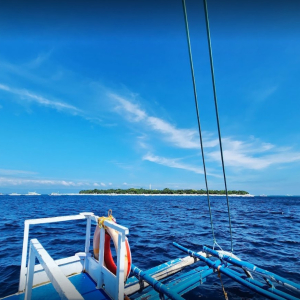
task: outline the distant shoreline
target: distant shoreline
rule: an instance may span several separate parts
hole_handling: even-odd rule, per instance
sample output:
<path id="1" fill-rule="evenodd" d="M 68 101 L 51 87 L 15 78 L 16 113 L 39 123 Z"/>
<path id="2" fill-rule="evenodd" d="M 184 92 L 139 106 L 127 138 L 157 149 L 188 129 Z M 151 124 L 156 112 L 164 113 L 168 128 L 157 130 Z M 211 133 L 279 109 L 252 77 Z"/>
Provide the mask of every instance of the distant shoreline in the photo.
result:
<path id="1" fill-rule="evenodd" d="M 54 195 L 52 196 L 69 195 L 76 196 L 74 195 L 82 196 L 80 195 L 88 196 L 86 195 L 93 196 L 207 196 L 207 194 L 128 194 L 118 194 L 114 193 L 100 194 L 95 193 L 95 194 L 88 193 L 84 194 L 85 193 L 82 193 L 78 194 L 64 194 Z M 254 195 L 248 194 L 243 195 L 237 194 L 229 194 L 228 197 L 255 197 Z M 219 196 L 226 197 L 226 195 L 222 194 L 209 194 L 209 196 L 214 196 L 212 197 Z"/>
<path id="2" fill-rule="evenodd" d="M 43 196 L 47 195 L 52 197 L 59 196 L 203 196 L 207 196 L 207 194 L 134 194 L 126 193 L 122 194 L 112 193 L 66 193 L 40 194 L 36 195 L 20 194 L 4 194 L 0 193 L 0 196 L 9 196 L 13 197 L 24 196 L 33 196 L 31 197 Z M 243 194 L 245 195 L 239 194 L 228 194 L 228 197 L 255 197 L 255 195 L 249 194 Z M 210 197 L 214 197 L 216 196 L 220 197 L 224 197 L 227 195 L 221 194 L 209 194 Z M 268 196 L 263 196 L 266 197 Z"/>
<path id="3" fill-rule="evenodd" d="M 183 195 L 193 195 L 197 196 L 202 195 L 206 196 L 208 192 L 208 194 L 214 196 L 225 196 L 227 192 L 227 194 L 231 196 L 251 196 L 248 191 L 240 190 L 227 190 L 229 191 L 221 190 L 217 190 L 209 189 L 211 190 L 195 189 L 171 189 L 167 188 L 161 189 L 156 189 L 132 188 L 127 189 L 99 189 L 83 190 L 79 191 L 79 194 L 88 194 L 117 195 L 140 195 L 144 196 L 155 195 L 161 196 L 166 195 L 172 195 L 176 196 Z"/>
<path id="4" fill-rule="evenodd" d="M 107 196 L 203 196 L 207 196 L 207 194 L 128 194 L 130 193 L 124 194 L 108 193 L 102 194 L 98 193 L 100 194 L 94 193 L 96 194 L 89 193 L 83 194 L 85 193 L 52 193 L 54 194 L 50 194 L 32 195 L 32 196 L 32 197 L 45 196 L 49 196 L 53 197 L 58 196 Z M 247 194 L 243 195 L 239 194 L 228 194 L 228 197 L 247 197 L 245 198 L 254 197 L 300 197 L 300 195 L 292 195 L 288 194 L 280 195 L 257 195 Z M 25 196 L 30 197 L 31 195 L 25 194 L 19 194 L 15 195 L 0 193 L 0 196 L 7 196 L 16 197 Z M 224 197 L 227 195 L 221 194 L 209 194 L 210 197 Z"/>

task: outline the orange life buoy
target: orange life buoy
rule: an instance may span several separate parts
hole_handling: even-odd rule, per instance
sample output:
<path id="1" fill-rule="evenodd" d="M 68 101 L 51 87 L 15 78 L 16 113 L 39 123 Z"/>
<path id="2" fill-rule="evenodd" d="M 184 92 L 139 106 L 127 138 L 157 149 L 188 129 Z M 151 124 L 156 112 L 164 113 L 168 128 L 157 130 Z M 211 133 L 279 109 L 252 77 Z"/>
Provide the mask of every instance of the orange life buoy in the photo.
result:
<path id="1" fill-rule="evenodd" d="M 110 241 L 112 240 L 117 254 L 118 252 L 118 232 L 115 230 L 111 228 L 107 227 L 105 230 L 105 234 L 104 257 L 104 263 L 107 269 L 115 275 L 116 275 L 117 266 L 116 265 L 113 259 L 110 246 Z M 131 253 L 129 245 L 128 240 L 129 239 L 125 238 L 125 249 L 124 272 L 125 276 L 124 280 L 126 281 L 129 275 L 131 268 Z M 100 233 L 100 229 L 97 225 L 94 233 L 93 244 L 94 257 L 99 260 L 99 251 Z"/>

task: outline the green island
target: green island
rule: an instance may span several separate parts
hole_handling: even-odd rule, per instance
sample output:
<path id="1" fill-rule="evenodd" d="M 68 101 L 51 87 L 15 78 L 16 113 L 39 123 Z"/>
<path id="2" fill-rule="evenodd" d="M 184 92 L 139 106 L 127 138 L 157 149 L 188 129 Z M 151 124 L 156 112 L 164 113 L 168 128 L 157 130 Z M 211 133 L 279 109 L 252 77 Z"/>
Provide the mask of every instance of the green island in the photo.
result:
<path id="1" fill-rule="evenodd" d="M 78 193 L 81 194 L 127 194 L 138 195 L 145 194 L 149 195 L 158 194 L 182 194 L 193 195 L 197 194 L 199 195 L 206 194 L 206 190 L 200 189 L 202 190 L 187 189 L 171 190 L 173 189 L 166 188 L 162 190 L 149 189 L 137 188 L 139 189 L 133 188 L 129 188 L 131 189 L 100 189 L 86 190 L 82 190 Z M 228 190 L 228 195 L 248 195 L 250 194 L 246 191 L 238 190 L 230 190 L 229 192 Z M 225 190 L 209 190 L 209 194 L 214 195 L 225 195 Z"/>

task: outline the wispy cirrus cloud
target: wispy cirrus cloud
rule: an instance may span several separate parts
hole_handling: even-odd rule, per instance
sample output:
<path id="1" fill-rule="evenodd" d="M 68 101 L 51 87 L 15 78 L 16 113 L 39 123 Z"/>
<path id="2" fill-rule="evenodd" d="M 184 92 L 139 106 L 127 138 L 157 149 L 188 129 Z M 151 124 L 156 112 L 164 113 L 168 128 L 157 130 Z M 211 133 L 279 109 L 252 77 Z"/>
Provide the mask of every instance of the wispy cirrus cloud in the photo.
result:
<path id="1" fill-rule="evenodd" d="M 0 177 L 0 185 L 3 186 L 9 185 L 14 186 L 19 186 L 28 184 L 39 185 L 54 186 L 54 185 L 58 186 L 73 187 L 85 185 L 87 184 L 80 182 L 77 183 L 72 181 L 62 180 L 58 180 L 38 179 L 32 179 L 18 178 L 14 178 Z"/>
<path id="2" fill-rule="evenodd" d="M 41 105 L 49 107 L 58 110 L 65 110 L 69 112 L 69 113 L 76 114 L 83 113 L 83 111 L 78 108 L 74 106 L 61 101 L 57 101 L 48 99 L 39 95 L 33 93 L 25 89 L 16 89 L 3 84 L 0 84 L 0 90 L 19 96 L 21 100 L 26 101 L 32 101 Z"/>
<path id="3" fill-rule="evenodd" d="M 262 89 L 254 90 L 252 93 L 253 99 L 256 99 L 253 101 L 260 102 L 264 101 L 268 99 L 277 91 L 278 87 L 276 86 L 270 86 Z"/>
<path id="4" fill-rule="evenodd" d="M 203 172 L 201 169 L 194 166 L 191 166 L 180 162 L 179 159 L 172 159 L 158 156 L 150 154 L 147 154 L 143 156 L 143 160 L 149 161 L 152 162 L 165 166 L 169 167 L 174 168 L 182 169 L 194 172 L 194 173 L 203 174 Z"/>
<path id="5" fill-rule="evenodd" d="M 53 50 L 48 50 L 50 51 L 40 53 L 33 59 L 24 65 L 26 67 L 30 69 L 40 67 L 44 62 L 48 61 L 53 52 Z"/>
<path id="6" fill-rule="evenodd" d="M 35 172 L 28 171 L 18 170 L 4 169 L 0 169 L 0 175 L 33 175 L 38 173 Z"/>
<path id="7" fill-rule="evenodd" d="M 139 108 L 138 105 L 134 104 L 131 102 L 120 96 L 116 94 L 110 93 L 108 93 L 108 96 L 118 101 L 119 105 L 118 104 L 115 108 L 115 110 L 121 113 L 126 113 L 126 117 L 132 122 L 138 122 L 145 119 L 147 116 L 146 112 Z"/>
<path id="8" fill-rule="evenodd" d="M 169 158 L 158 156 L 149 153 L 143 156 L 143 160 L 144 160 L 156 163 L 165 166 L 173 168 L 181 169 L 193 172 L 198 174 L 202 174 L 204 173 L 202 167 L 188 164 L 181 162 L 182 158 Z M 210 172 L 207 172 L 207 174 L 216 177 L 220 177 L 220 175 L 217 175 Z"/>
<path id="9" fill-rule="evenodd" d="M 252 136 L 247 140 L 240 140 L 229 137 L 222 138 L 223 148 L 223 152 L 226 166 L 235 168 L 256 170 L 264 169 L 272 165 L 288 164 L 293 162 L 300 161 L 300 152 L 294 151 L 288 148 L 277 147 L 270 143 L 262 142 Z M 200 149 L 198 133 L 196 130 L 179 128 L 163 119 L 157 117 L 151 116 L 137 104 L 133 104 L 129 100 L 115 94 L 109 94 L 111 98 L 115 99 L 118 104 L 115 109 L 130 122 L 140 123 L 148 130 L 159 133 L 170 145 L 183 149 L 193 149 L 198 150 Z M 146 154 L 142 159 L 173 168 L 178 168 L 188 170 L 197 173 L 203 173 L 199 169 L 185 163 L 180 162 L 176 159 L 167 158 L 150 154 Z M 221 163 L 220 157 L 219 142 L 217 138 L 212 134 L 204 132 L 204 140 L 205 154 L 210 162 Z M 142 148 L 147 149 L 145 142 L 138 141 Z M 277 89 L 273 88 L 268 94 L 272 93 Z"/>
<path id="10" fill-rule="evenodd" d="M 108 95 L 109 99 L 115 102 L 114 111 L 120 114 L 125 119 L 130 122 L 140 124 L 139 128 L 144 130 L 145 137 L 151 131 L 155 133 L 155 137 L 159 137 L 170 146 L 180 149 L 191 149 L 195 151 L 195 156 L 200 154 L 199 138 L 197 130 L 188 128 L 180 128 L 164 119 L 153 115 L 130 99 L 114 92 L 110 92 L 107 88 L 102 86 L 101 96 Z M 223 144 L 225 163 L 226 167 L 254 170 L 259 170 L 267 168 L 274 165 L 282 165 L 300 161 L 300 153 L 289 148 L 283 149 L 271 144 L 247 139 L 240 140 L 232 137 L 223 137 Z M 17 88 L 4 84 L 0 84 L 0 90 L 11 95 L 18 96 L 18 100 L 30 102 L 59 111 L 63 111 L 70 114 L 80 116 L 88 120 L 93 122 L 98 120 L 99 109 L 83 111 L 80 107 L 80 101 L 75 105 L 70 104 L 66 101 L 51 99 L 29 90 Z M 30 71 L 39 66 L 49 59 L 51 51 L 47 53 L 38 55 L 35 59 L 23 65 L 23 69 L 18 66 L 4 64 L 4 67 L 10 72 L 19 76 L 28 78 L 36 82 L 38 76 Z M 208 132 L 203 132 L 204 145 L 206 158 L 215 164 L 220 163 L 220 156 L 218 144 L 218 140 L 215 135 Z M 183 163 L 184 159 L 180 160 L 181 161 L 154 155 L 150 156 L 144 155 L 143 159 L 172 168 L 179 168 L 189 170 L 192 172 L 196 171 L 190 163 Z M 138 138 L 138 144 L 140 149 L 146 154 L 149 150 L 154 154 L 156 145 L 146 138 Z M 277 87 L 272 86 L 257 93 L 257 99 L 266 99 L 276 92 Z M 130 164 L 116 163 L 119 167 L 128 169 L 133 168 Z M 12 173 L 9 175 L 19 175 Z M 197 169 L 197 172 L 202 172 Z"/>
<path id="11" fill-rule="evenodd" d="M 272 165 L 288 164 L 293 162 L 300 161 L 300 152 L 292 151 L 292 149 L 288 148 L 277 147 L 269 143 L 262 143 L 257 140 L 251 141 L 242 141 L 234 140 L 231 138 L 224 138 L 223 140 L 224 148 L 223 152 L 226 166 L 246 169 L 259 170 L 264 169 Z M 220 161 L 220 152 L 217 150 L 208 152 L 207 157 L 214 161 Z"/>
<path id="12" fill-rule="evenodd" d="M 107 185 L 105 183 L 101 182 L 100 184 L 98 183 L 94 183 L 93 186 L 98 187 L 103 186 L 101 187 L 105 187 Z"/>
<path id="13" fill-rule="evenodd" d="M 95 182 L 84 181 L 64 180 L 48 179 L 38 178 L 18 177 L 6 176 L 3 174 L 5 176 L 0 176 L 0 185 L 1 187 L 10 186 L 25 186 L 29 184 L 32 185 L 36 186 L 51 187 L 55 186 L 57 187 L 61 186 L 62 187 L 80 187 L 84 186 L 105 187 L 106 183 L 101 182 L 100 184 Z M 112 182 L 107 185 L 112 185 Z"/>
<path id="14" fill-rule="evenodd" d="M 156 132 L 162 135 L 164 139 L 173 145 L 180 148 L 187 149 L 199 149 L 199 144 L 198 131 L 191 129 L 180 129 L 165 120 L 157 117 L 151 116 L 144 110 L 140 108 L 137 104 L 134 104 L 125 98 L 115 94 L 109 92 L 109 97 L 117 101 L 117 105 L 115 108 L 116 111 L 126 118 L 129 122 L 138 122 L 144 124 L 147 128 Z M 212 147 L 217 146 L 218 142 L 215 138 L 210 140 L 206 138 L 204 142 L 204 147 Z"/>

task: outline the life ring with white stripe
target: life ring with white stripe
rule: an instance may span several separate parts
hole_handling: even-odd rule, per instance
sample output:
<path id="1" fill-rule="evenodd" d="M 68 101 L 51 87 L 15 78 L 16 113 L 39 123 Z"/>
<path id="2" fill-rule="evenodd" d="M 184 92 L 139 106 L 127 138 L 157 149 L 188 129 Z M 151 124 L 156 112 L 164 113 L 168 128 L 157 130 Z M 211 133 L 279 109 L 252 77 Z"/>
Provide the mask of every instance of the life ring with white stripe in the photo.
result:
<path id="1" fill-rule="evenodd" d="M 104 264 L 109 271 L 116 275 L 117 267 L 112 256 L 110 244 L 111 239 L 112 240 L 115 248 L 116 253 L 118 253 L 118 232 L 115 230 L 111 228 L 107 227 L 105 230 L 105 234 L 104 257 Z M 125 276 L 124 281 L 126 281 L 130 273 L 131 267 L 131 253 L 129 243 L 127 238 L 125 236 L 125 251 L 124 268 L 124 272 Z M 93 244 L 93 248 L 94 256 L 98 261 L 99 257 L 99 253 L 100 233 L 100 227 L 98 226 L 97 225 L 94 233 Z"/>

